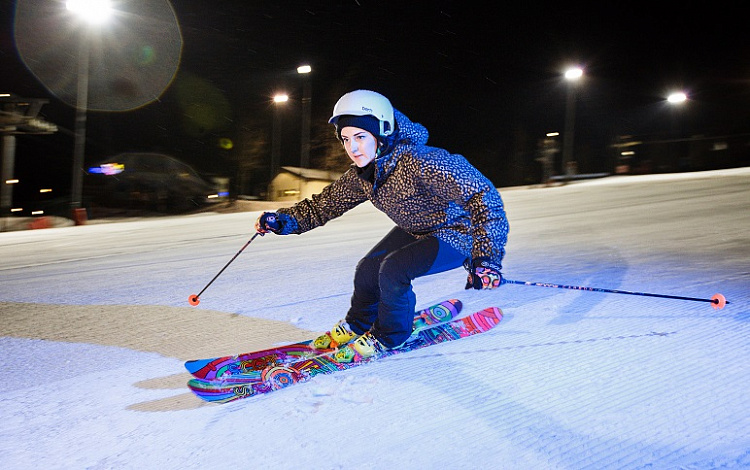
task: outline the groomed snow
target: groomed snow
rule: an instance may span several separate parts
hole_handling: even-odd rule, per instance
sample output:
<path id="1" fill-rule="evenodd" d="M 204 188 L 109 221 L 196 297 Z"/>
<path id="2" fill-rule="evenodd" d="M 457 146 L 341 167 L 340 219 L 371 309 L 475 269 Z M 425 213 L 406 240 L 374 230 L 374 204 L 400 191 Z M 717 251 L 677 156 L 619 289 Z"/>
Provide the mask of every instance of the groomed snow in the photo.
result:
<path id="1" fill-rule="evenodd" d="M 716 311 L 707 303 L 512 285 L 490 292 L 463 291 L 465 275 L 461 269 L 419 280 L 415 285 L 420 308 L 453 296 L 462 300 L 468 313 L 495 304 L 506 313 L 500 325 L 486 334 L 417 351 L 225 406 L 202 403 L 185 388 L 184 360 L 258 349 L 309 338 L 329 327 L 347 311 L 355 262 L 391 227 L 391 221 L 367 204 L 319 229 L 300 236 L 257 238 L 202 296 L 200 307 L 188 306 L 188 296 L 199 291 L 249 239 L 256 213 L 208 214 L 0 234 L 0 366 L 0 469 L 156 468 L 477 469 L 750 468 L 750 168 L 699 173 L 608 178 L 549 188 L 502 189 L 512 229 L 504 271 L 507 278 L 707 298 L 720 291 L 732 304 Z"/>

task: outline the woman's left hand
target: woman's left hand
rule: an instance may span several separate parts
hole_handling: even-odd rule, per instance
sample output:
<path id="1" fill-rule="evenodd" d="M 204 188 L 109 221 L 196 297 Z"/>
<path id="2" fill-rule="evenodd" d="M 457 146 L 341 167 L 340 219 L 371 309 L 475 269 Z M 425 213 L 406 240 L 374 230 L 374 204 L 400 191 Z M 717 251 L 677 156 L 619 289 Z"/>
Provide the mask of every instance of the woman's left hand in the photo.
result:
<path id="1" fill-rule="evenodd" d="M 502 283 L 502 275 L 500 272 L 501 266 L 492 262 L 485 258 L 476 258 L 471 263 L 465 289 L 470 289 L 472 288 L 477 290 L 492 289 L 499 287 Z"/>

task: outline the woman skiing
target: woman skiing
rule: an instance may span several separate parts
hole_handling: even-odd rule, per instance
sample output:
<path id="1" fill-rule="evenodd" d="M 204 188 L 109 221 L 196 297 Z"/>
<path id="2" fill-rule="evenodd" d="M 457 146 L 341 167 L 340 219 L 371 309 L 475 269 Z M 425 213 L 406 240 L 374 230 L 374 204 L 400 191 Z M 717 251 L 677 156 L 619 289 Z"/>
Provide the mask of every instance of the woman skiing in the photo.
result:
<path id="1" fill-rule="evenodd" d="M 422 125 L 410 121 L 405 115 L 394 109 L 387 98 L 373 91 L 359 90 L 344 94 L 336 103 L 330 121 L 354 165 L 337 180 L 317 194 L 288 208 L 261 214 L 255 225 L 257 232 L 272 232 L 280 235 L 299 234 L 320 226 L 368 200 L 397 225 L 361 259 L 356 268 L 351 306 L 345 318 L 313 342 L 317 348 L 341 347 L 337 359 L 352 361 L 376 356 L 380 351 L 401 346 L 411 335 L 416 302 L 411 281 L 422 276 L 443 272 L 464 265 L 468 272 L 466 288 L 487 289 L 498 287 L 502 283 L 501 268 L 509 227 L 500 195 L 492 183 L 463 157 L 438 148 L 427 146 L 428 132 Z"/>

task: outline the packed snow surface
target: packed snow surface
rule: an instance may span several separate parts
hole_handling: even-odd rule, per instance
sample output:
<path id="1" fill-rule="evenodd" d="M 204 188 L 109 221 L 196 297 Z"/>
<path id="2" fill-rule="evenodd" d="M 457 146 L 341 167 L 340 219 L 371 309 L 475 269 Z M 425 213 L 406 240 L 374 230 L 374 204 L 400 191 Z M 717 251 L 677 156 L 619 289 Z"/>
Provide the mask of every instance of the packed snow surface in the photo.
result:
<path id="1" fill-rule="evenodd" d="M 419 308 L 453 297 L 462 300 L 467 313 L 495 304 L 504 310 L 504 320 L 489 333 L 416 351 L 256 397 L 224 405 L 204 404 L 186 388 L 185 360 L 249 351 L 311 338 L 346 314 L 356 261 L 393 226 L 368 203 L 306 235 L 257 237 L 202 296 L 198 308 L 188 305 L 188 296 L 201 290 L 250 237 L 256 213 L 203 214 L 0 234 L 0 367 L 0 469 L 170 468 L 485 469 L 750 468 L 750 168 L 690 174 L 614 177 L 548 188 L 501 189 L 512 228 L 503 273 L 509 279 L 708 298 L 720 291 L 731 303 L 720 311 L 700 302 L 505 284 L 495 291 L 464 291 L 465 274 L 461 268 L 415 282 Z"/>

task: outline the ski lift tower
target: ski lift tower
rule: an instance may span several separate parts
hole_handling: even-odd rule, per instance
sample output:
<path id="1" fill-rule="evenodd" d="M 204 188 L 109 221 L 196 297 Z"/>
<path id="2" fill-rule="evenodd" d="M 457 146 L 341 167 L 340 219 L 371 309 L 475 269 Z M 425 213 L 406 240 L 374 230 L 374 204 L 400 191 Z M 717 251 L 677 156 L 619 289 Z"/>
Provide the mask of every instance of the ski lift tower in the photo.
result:
<path id="1" fill-rule="evenodd" d="M 44 120 L 38 116 L 41 107 L 49 101 L 45 99 L 25 99 L 11 93 L 0 93 L 0 134 L 2 138 L 2 165 L 0 175 L 0 217 L 5 217 L 9 215 L 12 207 L 12 193 L 13 185 L 18 181 L 14 177 L 15 155 L 15 136 L 21 134 L 51 134 L 57 131 L 57 126 Z"/>

